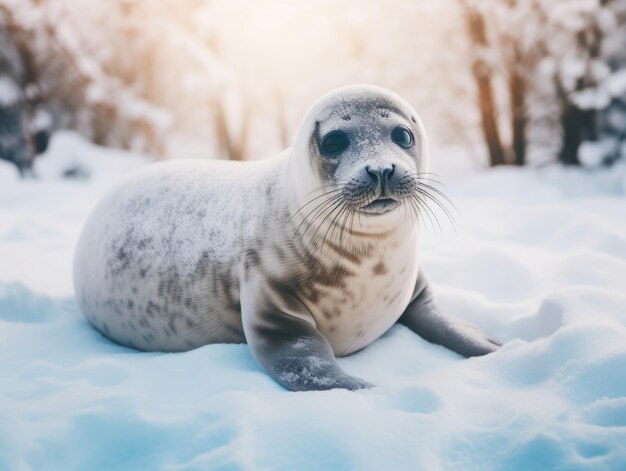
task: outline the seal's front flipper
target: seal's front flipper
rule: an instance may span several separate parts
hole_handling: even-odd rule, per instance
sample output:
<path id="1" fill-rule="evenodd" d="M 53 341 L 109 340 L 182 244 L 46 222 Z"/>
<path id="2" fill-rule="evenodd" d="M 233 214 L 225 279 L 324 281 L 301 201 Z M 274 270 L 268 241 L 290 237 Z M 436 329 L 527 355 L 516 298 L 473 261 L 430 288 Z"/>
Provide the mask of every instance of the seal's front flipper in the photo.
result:
<path id="1" fill-rule="evenodd" d="M 403 324 L 426 340 L 443 346 L 466 357 L 486 355 L 497 350 L 501 345 L 476 327 L 466 323 L 446 313 L 436 305 L 429 285 L 422 272 L 420 272 L 414 298 L 398 321 Z"/>
<path id="2" fill-rule="evenodd" d="M 273 292 L 271 296 L 257 296 L 261 290 L 246 289 L 242 290 L 242 313 L 245 336 L 254 357 L 266 372 L 277 382 L 289 390 L 298 391 L 339 389 L 358 390 L 374 386 L 365 381 L 347 374 L 339 367 L 331 347 L 326 339 L 316 328 L 311 314 L 305 314 L 306 310 L 296 299 L 284 293 Z"/>
<path id="3" fill-rule="evenodd" d="M 330 346 L 320 333 L 306 321 L 294 318 L 283 320 L 285 330 L 277 331 L 276 326 L 257 331 L 249 343 L 254 357 L 273 379 L 286 388 L 294 391 L 323 390 L 340 388 L 352 390 L 363 389 L 372 386 L 361 379 L 350 376 L 339 368 Z"/>

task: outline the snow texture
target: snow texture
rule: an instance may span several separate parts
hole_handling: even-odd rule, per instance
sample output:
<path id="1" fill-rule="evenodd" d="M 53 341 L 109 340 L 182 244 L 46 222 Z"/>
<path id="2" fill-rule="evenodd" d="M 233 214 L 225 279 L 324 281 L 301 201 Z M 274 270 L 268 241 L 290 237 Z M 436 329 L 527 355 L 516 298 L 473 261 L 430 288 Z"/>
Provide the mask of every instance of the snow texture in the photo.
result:
<path id="1" fill-rule="evenodd" d="M 114 344 L 95 331 L 79 313 L 72 293 L 71 264 L 74 245 L 88 212 L 108 187 L 144 160 L 95 148 L 65 134 L 39 162 L 40 182 L 18 180 L 9 164 L 0 161 L 0 424 L 0 470 L 219 469 L 394 469 L 508 470 L 549 469 L 623 469 L 626 465 L 626 298 L 626 169 L 618 166 L 609 171 L 502 169 L 460 176 L 447 190 L 463 216 L 456 236 L 448 227 L 443 238 L 429 230 L 422 244 L 423 263 L 442 305 L 492 333 L 507 344 L 496 354 L 467 360 L 425 341 L 399 325 L 361 352 L 338 361 L 348 372 L 379 385 L 372 390 L 291 393 L 278 386 L 257 366 L 246 345 L 212 345 L 181 354 L 140 353 Z M 56 178 L 69 160 L 91 163 L 92 180 L 66 181 Z"/>
<path id="2" fill-rule="evenodd" d="M 3 74 L 0 78 L 0 106 L 7 107 L 13 106 L 19 101 L 20 97 L 20 92 L 15 82 L 8 77 Z"/>

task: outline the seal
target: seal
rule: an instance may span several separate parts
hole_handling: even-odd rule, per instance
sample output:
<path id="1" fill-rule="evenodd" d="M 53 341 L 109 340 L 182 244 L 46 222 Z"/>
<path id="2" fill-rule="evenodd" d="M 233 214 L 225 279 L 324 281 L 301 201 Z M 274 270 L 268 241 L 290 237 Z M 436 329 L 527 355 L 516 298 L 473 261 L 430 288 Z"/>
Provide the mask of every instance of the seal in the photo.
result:
<path id="1" fill-rule="evenodd" d="M 425 339 L 468 357 L 494 352 L 500 345 L 485 334 L 442 311 L 434 301 L 431 288 L 418 262 L 418 230 L 437 194 L 429 176 L 426 133 L 413 107 L 389 90 L 359 84 L 338 89 L 320 98 L 310 109 L 300 127 L 293 147 L 273 158 L 256 162 L 238 162 L 193 160 L 156 163 L 133 173 L 106 194 L 88 219 L 75 251 L 74 284 L 79 305 L 86 318 L 103 334 L 120 344 L 146 351 L 183 351 L 214 343 L 248 343 L 255 360 L 276 381 L 290 390 L 359 389 L 371 386 L 368 382 L 345 373 L 335 359 L 364 348 L 399 321 Z"/>

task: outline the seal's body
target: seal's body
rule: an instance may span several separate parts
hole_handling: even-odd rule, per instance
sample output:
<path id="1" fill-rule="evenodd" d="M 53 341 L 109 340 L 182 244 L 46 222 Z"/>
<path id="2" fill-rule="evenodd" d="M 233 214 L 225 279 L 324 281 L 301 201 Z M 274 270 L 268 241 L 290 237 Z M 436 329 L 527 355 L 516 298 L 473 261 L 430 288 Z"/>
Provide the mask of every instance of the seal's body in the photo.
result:
<path id="1" fill-rule="evenodd" d="M 345 355 L 364 347 L 386 331 L 402 314 L 412 295 L 417 275 L 417 232 L 410 224 L 397 228 L 380 243 L 366 241 L 368 256 L 350 255 L 328 239 L 328 256 L 319 257 L 296 246 L 290 238 L 302 219 L 289 217 L 292 198 L 272 198 L 277 188 L 285 188 L 281 178 L 287 159 L 283 157 L 257 163 L 213 161 L 175 161 L 155 164 L 136 172 L 107 194 L 92 214 L 80 242 L 75 273 L 77 291 L 83 312 L 98 329 L 119 343 L 144 350 L 183 351 L 210 343 L 245 342 L 240 306 L 241 282 L 259 272 L 284 284 L 298 283 L 302 300 L 336 355 Z M 321 245 L 324 234 L 321 230 L 315 236 Z M 233 191 L 244 184 L 246 191 Z"/>
<path id="2" fill-rule="evenodd" d="M 74 281 L 79 304 L 86 317 L 101 332 L 119 343 L 144 350 L 181 351 L 211 343 L 248 342 L 255 357 L 274 379 L 290 389 L 362 388 L 368 384 L 341 371 L 334 357 L 352 353 L 371 343 L 398 320 L 426 338 L 468 356 L 489 353 L 498 345 L 479 332 L 456 321 L 436 308 L 424 274 L 418 269 L 418 218 L 426 208 L 428 182 L 426 136 L 415 112 L 402 99 L 378 87 L 356 86 L 333 91 L 315 104 L 303 122 L 294 147 L 272 159 L 253 163 L 210 161 L 178 161 L 156 164 L 135 172 L 106 195 L 88 220 L 75 254 Z"/>

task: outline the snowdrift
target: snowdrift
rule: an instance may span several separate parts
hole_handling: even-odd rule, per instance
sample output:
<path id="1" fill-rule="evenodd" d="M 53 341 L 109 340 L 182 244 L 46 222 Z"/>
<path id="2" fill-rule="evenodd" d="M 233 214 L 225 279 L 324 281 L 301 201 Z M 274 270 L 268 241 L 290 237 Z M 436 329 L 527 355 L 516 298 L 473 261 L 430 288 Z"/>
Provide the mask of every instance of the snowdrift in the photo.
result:
<path id="1" fill-rule="evenodd" d="M 369 347 L 339 362 L 348 372 L 379 385 L 374 389 L 356 393 L 344 391 L 293 393 L 283 390 L 258 367 L 245 345 L 215 345 L 180 354 L 141 353 L 114 344 L 93 330 L 77 309 L 71 287 L 71 263 L 74 244 L 88 212 L 116 178 L 147 160 L 92 147 L 67 134 L 39 161 L 40 182 L 18 181 L 5 163 L 0 161 L 0 469 L 15 470 L 129 469 L 296 469 L 301 470 L 414 469 L 626 469 L 626 172 L 623 167 L 589 173 L 552 168 L 537 170 L 504 169 L 464 176 L 446 189 L 461 214 L 456 232 L 444 224 L 443 237 L 426 224 L 422 245 L 423 263 L 443 307 L 489 331 L 506 344 L 500 352 L 467 360 L 425 341 L 398 325 Z M 58 180 L 68 166 L 89 168 L 92 178 L 80 181 Z"/>

